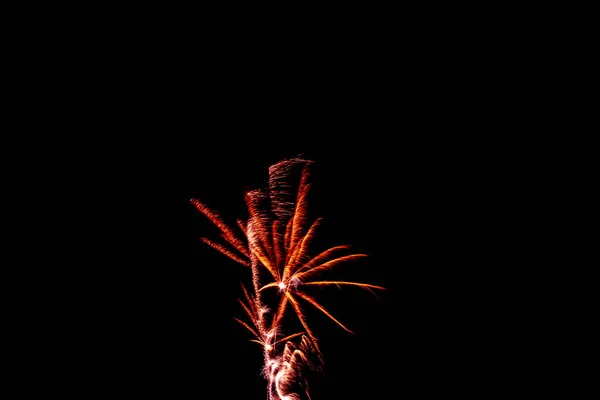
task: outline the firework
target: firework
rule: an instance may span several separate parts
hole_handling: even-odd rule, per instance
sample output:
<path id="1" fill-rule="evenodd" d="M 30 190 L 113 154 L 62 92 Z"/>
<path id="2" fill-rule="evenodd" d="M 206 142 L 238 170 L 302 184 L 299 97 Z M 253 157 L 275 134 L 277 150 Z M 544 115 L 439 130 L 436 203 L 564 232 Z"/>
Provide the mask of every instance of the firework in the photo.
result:
<path id="1" fill-rule="evenodd" d="M 319 368 L 323 358 L 315 334 L 309 324 L 303 307 L 310 306 L 320 311 L 337 325 L 347 331 L 352 331 L 336 318 L 306 290 L 311 287 L 342 286 L 353 286 L 371 290 L 385 288 L 370 284 L 337 280 L 333 281 L 320 278 L 321 274 L 338 266 L 368 256 L 364 254 L 349 253 L 350 246 L 344 245 L 336 246 L 313 255 L 310 246 L 322 219 L 310 220 L 308 207 L 308 195 L 311 187 L 310 176 L 312 161 L 299 158 L 280 161 L 269 168 L 268 188 L 251 190 L 244 194 L 249 216 L 246 221 L 238 220 L 236 227 L 227 226 L 219 215 L 197 199 L 191 199 L 191 203 L 219 229 L 221 234 L 221 243 L 202 237 L 203 242 L 238 263 L 250 269 L 252 280 L 250 289 L 242 285 L 243 298 L 240 303 L 246 315 L 245 319 L 235 319 L 254 336 L 251 341 L 261 345 L 264 356 L 263 373 L 268 382 L 267 393 L 269 400 L 300 400 L 304 394 L 310 398 L 307 380 L 303 376 L 307 368 Z M 286 311 L 295 315 L 303 329 L 298 332 L 288 332 L 282 321 Z M 266 301 L 269 290 L 275 293 L 275 301 Z"/>

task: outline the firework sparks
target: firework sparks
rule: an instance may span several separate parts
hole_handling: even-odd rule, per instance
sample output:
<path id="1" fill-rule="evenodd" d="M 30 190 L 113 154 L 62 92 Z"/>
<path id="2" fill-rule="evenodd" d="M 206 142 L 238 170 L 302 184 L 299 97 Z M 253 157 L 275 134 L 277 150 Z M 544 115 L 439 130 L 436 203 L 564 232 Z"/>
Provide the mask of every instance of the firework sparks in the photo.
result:
<path id="1" fill-rule="evenodd" d="M 197 199 L 191 199 L 191 203 L 218 228 L 225 243 L 221 244 L 202 237 L 203 242 L 238 263 L 250 268 L 252 275 L 252 292 L 242 285 L 244 300 L 238 300 L 251 323 L 235 318 L 255 338 L 250 340 L 262 346 L 264 357 L 263 372 L 268 382 L 267 390 L 269 400 L 301 400 L 300 393 L 310 397 L 306 380 L 302 373 L 308 368 L 317 368 L 322 359 L 316 336 L 309 326 L 303 305 L 311 305 L 347 332 L 353 332 L 336 318 L 316 299 L 305 290 L 310 287 L 353 286 L 369 290 L 385 288 L 376 285 L 338 280 L 332 281 L 319 278 L 322 273 L 343 264 L 366 257 L 366 254 L 339 254 L 351 247 L 344 245 L 332 247 L 314 256 L 310 255 L 310 244 L 322 220 L 309 221 L 308 194 L 311 187 L 310 180 L 311 161 L 297 158 L 279 162 L 269 168 L 269 189 L 248 191 L 245 196 L 249 216 L 247 221 L 237 220 L 237 230 L 225 224 L 219 215 Z M 302 332 L 286 333 L 282 321 L 288 307 L 292 310 L 303 328 Z M 262 297 L 263 293 L 271 290 L 277 294 L 275 304 L 265 304 Z M 294 189 L 294 173 L 300 173 L 299 182 Z"/>

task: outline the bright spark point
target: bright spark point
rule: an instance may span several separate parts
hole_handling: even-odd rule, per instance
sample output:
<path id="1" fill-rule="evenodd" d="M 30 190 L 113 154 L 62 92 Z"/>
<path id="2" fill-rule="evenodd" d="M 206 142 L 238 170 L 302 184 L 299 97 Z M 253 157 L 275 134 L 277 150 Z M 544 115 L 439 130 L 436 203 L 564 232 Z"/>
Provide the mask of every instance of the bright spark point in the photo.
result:
<path id="1" fill-rule="evenodd" d="M 281 282 L 278 285 L 278 287 L 282 290 L 284 290 L 286 287 L 285 283 Z"/>

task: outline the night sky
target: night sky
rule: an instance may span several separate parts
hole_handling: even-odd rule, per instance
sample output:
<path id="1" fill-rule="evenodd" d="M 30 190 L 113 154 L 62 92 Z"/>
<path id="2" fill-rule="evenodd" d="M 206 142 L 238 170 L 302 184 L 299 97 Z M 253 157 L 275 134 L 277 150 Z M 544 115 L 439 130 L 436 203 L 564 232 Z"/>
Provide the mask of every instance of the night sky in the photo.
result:
<path id="1" fill-rule="evenodd" d="M 322 234 L 315 241 L 320 247 L 347 244 L 370 257 L 335 268 L 335 277 L 387 287 L 374 295 L 363 289 L 327 287 L 317 296 L 325 308 L 356 333 L 350 334 L 316 311 L 306 316 L 320 343 L 324 359 L 324 371 L 309 378 L 312 400 L 490 398 L 515 379 L 515 359 L 510 346 L 521 337 L 520 325 L 505 323 L 513 317 L 504 308 L 508 303 L 519 309 L 515 296 L 523 268 L 535 260 L 516 256 L 534 239 L 532 218 L 538 204 L 526 203 L 526 193 L 546 167 L 536 164 L 530 175 L 523 174 L 518 161 L 543 151 L 519 136 L 525 128 L 510 115 L 528 112 L 532 104 L 520 99 L 511 74 L 519 75 L 522 61 L 503 65 L 493 45 L 484 40 L 469 46 L 470 40 L 479 37 L 479 29 L 464 29 L 464 37 L 450 37 L 458 22 L 438 11 L 448 24 L 440 30 L 428 11 L 411 27 L 412 13 L 383 25 L 374 17 L 372 30 L 353 18 L 337 17 L 351 26 L 305 42 L 304 34 L 313 27 L 300 26 L 289 41 L 265 26 L 264 39 L 229 29 L 229 22 L 213 29 L 198 21 L 182 24 L 175 18 L 173 32 L 159 20 L 140 18 L 158 29 L 155 37 L 146 36 L 146 29 L 134 29 L 131 40 L 116 34 L 113 47 L 85 42 L 66 51 L 78 61 L 63 63 L 61 57 L 36 60 L 33 65 L 55 64 L 59 72 L 38 78 L 56 85 L 44 93 L 45 114 L 31 114 L 44 125 L 40 132 L 68 132 L 62 139 L 49 134 L 31 141 L 49 157 L 33 168 L 44 178 L 31 197 L 35 223 L 48 231 L 27 235 L 44 242 L 63 230 L 71 235 L 47 251 L 65 251 L 56 262 L 42 264 L 42 278 L 51 277 L 62 284 L 59 306 L 47 305 L 50 322 L 41 321 L 39 329 L 56 355 L 47 359 L 52 369 L 56 358 L 66 359 L 71 370 L 60 379 L 82 399 L 101 394 L 137 398 L 266 400 L 266 381 L 261 375 L 261 349 L 234 317 L 243 318 L 241 282 L 249 283 L 250 271 L 201 242 L 202 236 L 219 242 L 218 231 L 189 201 L 197 197 L 232 223 L 246 216 L 244 190 L 266 186 L 270 164 L 298 156 L 314 161 L 311 207 L 314 217 L 323 217 Z M 56 332 L 74 357 L 67 357 L 48 332 Z M 536 310 L 524 310 L 521 323 Z M 89 59 L 79 54 L 89 48 Z M 64 105 L 54 97 L 65 96 Z M 96 32 L 104 39 L 104 27 Z"/>
<path id="2" fill-rule="evenodd" d="M 242 294 L 240 282 L 248 282 L 250 271 L 202 243 L 200 237 L 218 240 L 218 230 L 190 203 L 192 196 L 209 205 L 231 223 L 245 217 L 244 190 L 266 186 L 269 165 L 299 155 L 314 162 L 312 201 L 314 216 L 325 218 L 319 246 L 347 245 L 371 257 L 336 269 L 336 277 L 387 287 L 375 296 L 362 289 L 326 287 L 318 297 L 324 307 L 356 333 L 351 335 L 317 312 L 308 314 L 309 323 L 319 340 L 324 359 L 324 372 L 310 377 L 312 399 L 428 398 L 442 394 L 484 396 L 494 384 L 486 385 L 495 374 L 487 368 L 506 348 L 503 328 L 496 309 L 509 293 L 497 298 L 490 295 L 506 277 L 508 261 L 502 250 L 514 245 L 501 228 L 510 220 L 510 205 L 517 203 L 518 192 L 506 191 L 502 173 L 511 160 L 503 158 L 506 144 L 498 133 L 502 125 L 477 98 L 450 98 L 452 80 L 437 77 L 415 60 L 404 82 L 391 71 L 348 85 L 349 76 L 333 69 L 318 72 L 319 79 L 313 82 L 307 74 L 291 80 L 269 72 L 268 81 L 288 83 L 261 88 L 260 80 L 237 74 L 232 66 L 221 71 L 217 62 L 210 67 L 218 81 L 204 75 L 197 78 L 190 66 L 151 87 L 141 81 L 119 89 L 121 96 L 99 115 L 80 113 L 87 123 L 93 123 L 102 151 L 94 150 L 95 176 L 88 176 L 92 193 L 85 196 L 86 217 L 80 221 L 93 229 L 93 240 L 83 236 L 92 267 L 81 290 L 93 293 L 92 307 L 77 313 L 91 320 L 90 332 L 98 337 L 87 359 L 109 359 L 112 366 L 98 375 L 108 389 L 126 381 L 128 391 L 165 397 L 266 399 L 266 381 L 260 376 L 262 361 L 260 348 L 234 317 L 245 317 L 237 300 Z M 109 140 L 102 135 L 115 129 L 118 135 Z M 216 389 L 219 397 L 206 397 Z"/>
<path id="3" fill-rule="evenodd" d="M 424 398 L 450 393 L 478 396 L 493 389 L 498 372 L 488 370 L 516 332 L 505 331 L 497 308 L 509 295 L 493 298 L 494 291 L 507 274 L 505 259 L 496 246 L 498 235 L 491 236 L 489 226 L 504 215 L 489 198 L 497 195 L 483 184 L 495 179 L 457 140 L 447 141 L 421 136 L 369 136 L 367 132 L 359 134 L 351 135 L 303 135 L 300 128 L 260 136 L 249 132 L 237 137 L 210 128 L 193 140 L 161 149 L 156 143 L 119 177 L 119 188 L 111 181 L 105 194 L 98 190 L 94 205 L 107 205 L 85 222 L 98 227 L 88 253 L 93 265 L 81 273 L 87 283 L 79 286 L 80 298 L 91 298 L 90 304 L 74 302 L 69 307 L 82 307 L 73 321 L 90 321 L 71 333 L 73 340 L 86 340 L 80 357 L 103 366 L 85 375 L 94 379 L 87 389 L 111 393 L 124 383 L 126 392 L 166 397 L 266 399 L 266 381 L 261 377 L 262 359 L 260 346 L 249 341 L 253 337 L 233 317 L 244 319 L 244 312 L 237 300 L 242 294 L 240 283 L 249 283 L 250 271 L 201 242 L 201 236 L 218 241 L 218 230 L 190 202 L 190 197 L 203 201 L 230 223 L 247 216 L 243 196 L 244 190 L 266 186 L 269 166 L 284 159 L 299 156 L 314 161 L 311 194 L 311 216 L 323 217 L 322 234 L 315 239 L 315 246 L 351 245 L 354 251 L 369 254 L 369 258 L 341 265 L 334 270 L 336 278 L 387 287 L 375 295 L 356 287 L 326 287 L 316 296 L 324 307 L 356 334 L 348 333 L 320 313 L 306 308 L 308 321 L 319 341 L 324 359 L 323 373 L 309 376 L 312 399 L 362 399 L 395 397 Z"/>
<path id="4" fill-rule="evenodd" d="M 244 319 L 244 312 L 236 300 L 242 296 L 240 282 L 249 283 L 250 271 L 200 242 L 202 236 L 219 241 L 217 229 L 188 202 L 193 197 L 200 199 L 232 223 L 247 216 L 243 198 L 244 189 L 265 187 L 268 167 L 278 161 L 300 155 L 314 161 L 311 213 L 324 218 L 323 233 L 316 241 L 318 246 L 350 244 L 355 251 L 370 254 L 369 258 L 336 268 L 335 277 L 387 287 L 375 296 L 363 289 L 326 287 L 318 296 L 324 307 L 356 333 L 351 335 L 319 313 L 308 311 L 309 323 L 318 337 L 325 361 L 323 373 L 309 377 L 312 399 L 369 399 L 411 393 L 414 397 L 452 393 L 478 393 L 479 383 L 487 374 L 479 367 L 491 349 L 480 341 L 493 327 L 480 323 L 489 311 L 476 302 L 490 276 L 481 273 L 481 223 L 470 188 L 474 178 L 459 160 L 447 156 L 445 144 L 427 140 L 368 141 L 358 136 L 341 138 L 339 146 L 328 146 L 322 139 L 281 132 L 281 136 L 293 144 L 278 146 L 267 140 L 248 141 L 248 145 L 228 145 L 229 140 L 191 144 L 184 161 L 170 166 L 158 185 L 148 184 L 147 202 L 137 218 L 148 219 L 136 230 L 150 241 L 140 246 L 148 265 L 135 266 L 140 278 L 128 302 L 133 312 L 121 314 L 131 346 L 132 366 L 143 372 L 135 373 L 145 390 L 172 396 L 203 396 L 206 390 L 222 392 L 223 398 L 265 399 L 266 382 L 260 375 L 262 364 L 261 349 L 234 317 Z"/>

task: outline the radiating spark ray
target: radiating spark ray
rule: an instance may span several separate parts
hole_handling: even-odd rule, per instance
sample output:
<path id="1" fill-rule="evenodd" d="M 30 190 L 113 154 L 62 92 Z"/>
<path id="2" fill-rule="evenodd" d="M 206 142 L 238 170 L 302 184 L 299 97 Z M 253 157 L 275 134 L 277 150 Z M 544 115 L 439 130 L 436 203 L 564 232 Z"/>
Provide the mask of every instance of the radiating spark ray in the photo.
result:
<path id="1" fill-rule="evenodd" d="M 308 192 L 311 186 L 308 180 L 309 178 L 309 167 L 310 163 L 306 163 L 303 169 L 296 203 L 296 208 L 293 217 L 293 224 L 290 243 L 292 247 L 303 234 L 307 220 L 307 211 L 308 206 L 307 201 Z"/>
<path id="2" fill-rule="evenodd" d="M 285 292 L 285 293 L 293 307 L 299 320 L 309 336 L 314 346 L 318 349 L 317 341 L 312 331 L 309 327 L 306 321 L 304 314 L 301 310 L 301 308 L 298 303 L 291 294 L 290 292 Z"/>
<path id="3" fill-rule="evenodd" d="M 276 329 L 277 326 L 279 326 L 280 321 L 283 316 L 285 312 L 288 299 L 287 296 L 282 296 L 282 298 L 280 301 L 278 309 L 272 320 L 272 328 L 270 329 Z"/>
<path id="4" fill-rule="evenodd" d="M 300 247 L 301 243 L 300 241 L 290 246 L 292 247 L 288 248 L 287 254 L 285 260 L 286 265 L 289 264 L 290 261 L 292 257 L 297 251 Z"/>
<path id="5" fill-rule="evenodd" d="M 238 302 L 240 303 L 244 310 L 253 322 L 257 319 L 257 318 L 256 314 L 251 311 L 249 307 L 240 300 L 238 298 Z"/>
<path id="6" fill-rule="evenodd" d="M 248 267 L 250 266 L 250 263 L 247 261 L 238 256 L 231 251 L 226 248 L 222 245 L 218 243 L 216 243 L 207 238 L 201 238 L 202 241 L 209 246 L 225 255 L 234 261 Z"/>
<path id="7" fill-rule="evenodd" d="M 387 289 L 385 287 L 369 284 L 353 282 L 341 281 L 312 281 L 310 282 L 304 282 L 303 285 L 351 285 L 360 287 L 365 288 L 370 288 L 383 290 Z"/>
<path id="8" fill-rule="evenodd" d="M 254 239 L 261 247 L 265 256 L 272 259 L 271 249 L 272 249 L 270 221 L 272 220 L 269 217 L 269 199 L 263 190 L 257 189 L 246 192 L 245 199 L 253 226 L 253 230 L 255 234 Z"/>
<path id="9" fill-rule="evenodd" d="M 246 248 L 240 239 L 236 235 L 234 231 L 226 224 L 224 222 L 218 214 L 202 203 L 198 200 L 194 198 L 190 199 L 191 203 L 223 232 L 227 241 L 233 246 L 241 253 L 247 257 L 249 255 Z"/>
<path id="10" fill-rule="evenodd" d="M 280 282 L 272 282 L 270 283 L 265 285 L 259 289 L 259 292 L 263 291 L 265 289 L 272 287 L 278 287 L 279 283 Z"/>
<path id="11" fill-rule="evenodd" d="M 237 219 L 236 221 L 238 226 L 244 234 L 246 237 L 247 233 L 246 226 L 246 222 L 241 219 Z"/>
<path id="12" fill-rule="evenodd" d="M 253 253 L 258 259 L 265 268 L 270 272 L 274 279 L 280 280 L 279 279 L 279 275 L 277 271 L 272 265 L 266 255 L 263 253 L 261 248 L 256 245 L 251 245 L 252 251 Z"/>
<path id="13" fill-rule="evenodd" d="M 304 334 L 304 332 L 299 332 L 285 337 L 281 339 L 280 339 L 273 344 L 277 344 L 288 340 L 293 338 Z"/>
<path id="14" fill-rule="evenodd" d="M 339 245 L 341 246 L 336 246 L 324 251 L 315 257 L 310 260 L 295 272 L 295 275 L 297 275 L 301 272 L 311 269 L 315 265 L 325 260 L 330 257 L 337 252 L 351 248 L 347 245 Z"/>
<path id="15" fill-rule="evenodd" d="M 250 295 L 248 291 L 244 285 L 243 284 L 239 285 L 241 286 L 245 297 L 248 303 L 251 308 L 254 315 L 257 315 L 258 313 L 256 307 L 256 303 L 252 295 Z"/>
<path id="16" fill-rule="evenodd" d="M 280 269 L 281 265 L 285 257 L 283 253 L 284 251 L 283 237 L 280 232 L 281 224 L 279 220 L 274 220 L 272 227 L 272 233 L 274 250 L 275 258 L 275 265 L 278 271 Z"/>
<path id="17" fill-rule="evenodd" d="M 322 306 L 315 300 L 310 296 L 304 293 L 296 293 L 297 295 L 310 303 L 315 307 L 321 311 L 340 326 L 347 331 L 351 333 L 353 333 L 352 331 L 345 326 L 335 318 Z"/>
<path id="18" fill-rule="evenodd" d="M 268 222 L 263 219 L 262 218 L 258 224 L 259 225 L 257 240 L 255 244 L 260 249 L 262 254 L 268 261 L 271 267 L 276 271 L 275 257 L 271 235 L 272 233 L 272 227 L 270 227 Z"/>
<path id="19" fill-rule="evenodd" d="M 298 274 L 297 273 L 295 277 L 300 280 L 305 279 L 309 277 L 317 274 L 322 271 L 330 269 L 339 264 L 344 262 L 353 260 L 369 256 L 365 254 L 352 254 L 354 255 L 349 255 L 337 258 L 324 263 L 309 270 Z"/>
<path id="20" fill-rule="evenodd" d="M 272 266 L 276 267 L 275 258 L 274 246 L 272 232 L 272 223 L 269 221 L 263 221 L 265 226 L 261 236 L 261 242 L 265 251 L 265 253 L 272 262 Z"/>
<path id="21" fill-rule="evenodd" d="M 278 273 L 273 267 L 265 253 L 263 252 L 259 237 L 258 236 L 260 233 L 256 226 L 255 220 L 251 219 L 248 225 L 248 241 L 251 252 L 262 264 L 272 275 L 277 281 L 278 277 Z"/>
<path id="22" fill-rule="evenodd" d="M 256 338 L 260 340 L 261 338 L 261 336 L 250 326 L 246 323 L 234 317 L 234 319 L 250 331 Z"/>
<path id="23" fill-rule="evenodd" d="M 289 250 L 290 246 L 291 239 L 291 235 L 293 224 L 293 219 L 290 219 L 287 223 L 284 238 L 284 246 L 286 251 Z"/>
<path id="24" fill-rule="evenodd" d="M 299 241 L 299 246 L 294 250 L 292 255 L 289 260 L 284 271 L 283 278 L 284 281 L 289 277 L 294 269 L 295 265 L 297 264 L 297 260 L 302 259 L 313 237 L 315 229 L 318 227 L 322 220 L 323 219 L 319 218 L 312 224 L 309 230 L 305 236 Z"/>

